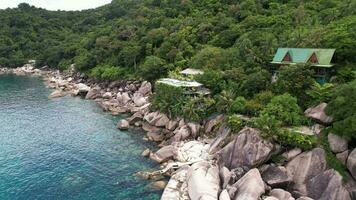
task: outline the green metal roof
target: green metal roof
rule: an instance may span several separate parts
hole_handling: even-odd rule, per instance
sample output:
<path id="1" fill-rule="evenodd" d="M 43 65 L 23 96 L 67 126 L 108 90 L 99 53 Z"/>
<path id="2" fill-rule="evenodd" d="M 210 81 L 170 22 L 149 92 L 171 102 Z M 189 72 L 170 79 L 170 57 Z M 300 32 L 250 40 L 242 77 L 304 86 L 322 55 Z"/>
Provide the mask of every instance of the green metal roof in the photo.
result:
<path id="1" fill-rule="evenodd" d="M 303 48 L 278 48 L 278 49 L 271 63 L 280 64 L 290 64 L 307 63 L 311 56 L 312 56 L 314 52 L 318 60 L 318 64 L 312 64 L 312 66 L 327 67 L 332 67 L 331 61 L 333 56 L 335 52 L 335 49 L 323 49 Z M 291 58 L 291 62 L 288 62 L 282 61 L 288 52 Z"/>

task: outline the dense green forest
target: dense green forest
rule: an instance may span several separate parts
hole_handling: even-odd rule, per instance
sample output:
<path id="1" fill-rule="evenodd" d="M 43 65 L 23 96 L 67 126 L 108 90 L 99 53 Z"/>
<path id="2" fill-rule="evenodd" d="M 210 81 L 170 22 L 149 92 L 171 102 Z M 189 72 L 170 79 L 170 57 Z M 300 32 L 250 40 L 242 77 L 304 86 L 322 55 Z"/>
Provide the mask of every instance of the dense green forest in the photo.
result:
<path id="1" fill-rule="evenodd" d="M 188 67 L 204 69 L 205 74 L 196 78 L 213 92 L 211 97 L 192 98 L 176 95 L 180 92 L 161 86 L 153 100 L 152 108 L 163 112 L 197 121 L 204 119 L 214 113 L 228 113 L 228 123 L 236 130 L 244 124 L 236 114 L 241 114 L 256 118 L 254 125 L 260 127 L 267 135 L 276 134 L 278 141 L 283 141 L 288 145 L 301 146 L 309 149 L 316 142 L 312 139 L 280 133 L 279 127 L 307 125 L 311 123 L 303 116 L 303 109 L 324 102 L 331 103 L 327 110 L 336 120 L 333 127 L 336 133 L 349 138 L 355 137 L 356 111 L 356 81 L 356 1 L 352 0 L 161 0 L 113 0 L 112 3 L 96 9 L 77 12 L 49 11 L 33 7 L 27 4 L 21 4 L 15 9 L 0 10 L 0 65 L 10 67 L 20 66 L 30 59 L 36 59 L 38 68 L 45 65 L 64 70 L 74 62 L 77 69 L 92 77 L 104 80 L 127 79 L 143 79 L 151 81 L 174 74 L 180 69 Z M 332 62 L 337 64 L 332 79 L 328 84 L 320 85 L 313 80 L 313 69 L 308 66 L 291 66 L 283 68 L 276 83 L 271 83 L 272 70 L 270 62 L 277 47 L 336 48 L 336 53 Z"/>

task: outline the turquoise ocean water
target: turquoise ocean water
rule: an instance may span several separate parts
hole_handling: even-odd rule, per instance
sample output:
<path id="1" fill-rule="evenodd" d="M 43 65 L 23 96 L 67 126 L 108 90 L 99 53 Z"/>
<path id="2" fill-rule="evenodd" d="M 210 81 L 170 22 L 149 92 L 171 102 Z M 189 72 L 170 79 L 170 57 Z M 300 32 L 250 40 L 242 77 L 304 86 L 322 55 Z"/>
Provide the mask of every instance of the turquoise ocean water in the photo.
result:
<path id="1" fill-rule="evenodd" d="M 142 140 L 142 133 L 123 132 L 116 129 L 115 125 L 119 119 L 101 111 L 93 101 L 89 101 L 78 98 L 68 97 L 50 100 L 48 96 L 51 91 L 45 87 L 42 81 L 37 78 L 1 75 L 0 80 L 0 200 L 64 200 L 69 199 L 88 200 L 93 199 L 104 200 L 109 199 L 126 200 L 149 200 L 159 199 L 161 191 L 154 191 L 147 187 L 149 182 L 132 175 L 136 172 L 157 167 L 153 162 L 140 156 L 141 152 L 151 145 Z"/>

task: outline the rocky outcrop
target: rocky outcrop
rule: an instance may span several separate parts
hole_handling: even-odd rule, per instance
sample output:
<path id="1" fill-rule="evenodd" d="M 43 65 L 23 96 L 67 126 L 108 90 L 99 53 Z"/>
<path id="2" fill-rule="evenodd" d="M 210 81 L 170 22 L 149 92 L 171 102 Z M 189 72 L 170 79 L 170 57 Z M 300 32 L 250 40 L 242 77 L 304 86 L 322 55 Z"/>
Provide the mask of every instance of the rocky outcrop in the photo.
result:
<path id="1" fill-rule="evenodd" d="M 185 126 L 179 127 L 172 133 L 174 134 L 173 141 L 176 142 L 183 141 L 187 139 L 191 134 L 190 129 L 187 125 L 183 125 Z"/>
<path id="2" fill-rule="evenodd" d="M 165 188 L 163 193 L 161 197 L 161 200 L 190 200 L 188 192 L 187 175 L 187 171 L 188 173 L 189 166 L 183 166 L 183 167 L 176 171 L 171 177 L 166 187 Z"/>
<path id="3" fill-rule="evenodd" d="M 340 174 L 334 170 L 332 169 L 320 173 L 306 182 L 308 196 L 314 199 L 323 200 L 351 200 L 351 198 L 349 192 L 343 187 L 342 178 Z"/>
<path id="4" fill-rule="evenodd" d="M 349 153 L 349 152 L 347 149 L 346 151 L 336 154 L 336 158 L 344 165 L 346 165 L 347 160 Z"/>
<path id="5" fill-rule="evenodd" d="M 185 142 L 180 143 L 177 148 L 177 153 L 176 160 L 180 162 L 196 162 L 206 160 L 208 160 L 209 156 L 208 152 L 207 151 L 209 147 L 209 145 L 207 145 L 201 142 L 197 141 L 191 141 L 184 143 Z"/>
<path id="6" fill-rule="evenodd" d="M 270 191 L 269 195 L 276 198 L 276 199 L 281 200 L 295 200 L 290 193 L 282 189 L 276 188 L 278 189 L 274 189 Z"/>
<path id="7" fill-rule="evenodd" d="M 214 118 L 209 120 L 205 125 L 205 133 L 208 134 L 212 132 L 218 125 L 221 125 L 224 119 L 224 115 L 219 115 L 215 117 Z"/>
<path id="8" fill-rule="evenodd" d="M 220 188 L 219 186 L 220 182 L 219 175 L 219 171 L 218 167 L 213 165 L 208 162 L 204 161 L 193 164 L 193 165 L 189 168 L 187 176 L 188 189 L 189 197 L 193 200 L 217 200 L 218 198 L 218 193 Z"/>
<path id="9" fill-rule="evenodd" d="M 263 163 L 268 160 L 270 156 L 273 149 L 273 145 L 269 142 L 262 139 L 260 133 L 257 129 L 249 128 L 245 128 L 241 130 L 235 138 L 221 150 L 218 152 L 218 156 L 221 160 L 224 165 L 230 170 L 238 167 L 244 167 L 251 168 L 259 165 Z"/>
<path id="10" fill-rule="evenodd" d="M 334 153 L 338 153 L 346 151 L 348 148 L 348 144 L 347 140 L 337 135 L 331 133 L 329 134 L 328 135 L 328 141 L 331 149 Z"/>
<path id="11" fill-rule="evenodd" d="M 265 188 L 264 183 L 258 170 L 256 169 L 252 169 L 249 171 L 240 179 L 228 189 L 231 199 L 236 200 L 255 200 L 259 199 L 260 196 L 265 193 Z"/>
<path id="12" fill-rule="evenodd" d="M 100 97 L 101 96 L 100 92 L 101 88 L 99 87 L 95 87 L 90 89 L 85 97 L 87 99 L 95 99 Z"/>
<path id="13" fill-rule="evenodd" d="M 290 161 L 291 160 L 301 153 L 302 153 L 302 150 L 298 148 L 293 148 L 295 149 L 292 149 L 288 151 L 283 153 L 282 156 L 286 161 Z"/>
<path id="14" fill-rule="evenodd" d="M 347 167 L 351 174 L 354 178 L 355 180 L 356 178 L 356 148 L 352 150 L 348 157 L 347 162 Z"/>
<path id="15" fill-rule="evenodd" d="M 289 184 L 291 181 L 292 180 L 288 177 L 286 168 L 282 166 L 269 165 L 262 170 L 262 178 L 266 183 L 272 187 L 277 187 L 286 188 Z"/>
<path id="16" fill-rule="evenodd" d="M 325 153 L 323 149 L 319 148 L 316 148 L 311 151 L 302 153 L 289 162 L 286 166 L 288 176 L 293 182 L 290 189 L 295 192 L 302 196 L 308 196 L 307 186 L 307 182 L 314 177 L 326 170 L 326 166 Z"/>
<path id="17" fill-rule="evenodd" d="M 325 107 L 326 109 L 327 105 L 326 103 L 322 103 L 318 105 L 319 106 L 309 108 L 305 111 L 305 115 L 310 118 L 318 122 L 323 124 L 328 125 L 333 121 L 332 117 L 328 116 L 325 112 Z"/>
<path id="18" fill-rule="evenodd" d="M 144 116 L 144 120 L 148 123 L 153 126 L 160 127 L 165 127 L 168 122 L 169 122 L 169 118 L 165 114 L 158 112 L 151 112 L 153 113 L 149 113 Z"/>
<path id="19" fill-rule="evenodd" d="M 142 95 L 143 96 L 147 96 L 151 94 L 152 92 L 152 86 L 150 82 L 144 81 L 141 85 L 137 92 L 138 93 Z"/>
<path id="20" fill-rule="evenodd" d="M 76 86 L 78 90 L 78 95 L 84 97 L 86 96 L 90 89 L 90 87 L 82 83 L 80 83 L 76 85 Z"/>
<path id="21" fill-rule="evenodd" d="M 150 156 L 151 159 L 159 163 L 161 163 L 173 158 L 176 154 L 176 148 L 172 145 L 167 145 L 169 146 L 165 146 L 160 149 L 155 153 L 151 153 Z"/>

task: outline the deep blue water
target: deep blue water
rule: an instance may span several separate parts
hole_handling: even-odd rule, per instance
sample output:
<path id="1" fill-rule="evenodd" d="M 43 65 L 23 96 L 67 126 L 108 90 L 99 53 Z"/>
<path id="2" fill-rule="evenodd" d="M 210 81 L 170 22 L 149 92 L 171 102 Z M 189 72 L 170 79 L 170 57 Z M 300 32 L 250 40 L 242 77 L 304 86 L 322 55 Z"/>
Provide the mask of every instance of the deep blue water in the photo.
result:
<path id="1" fill-rule="evenodd" d="M 9 75 L 0 75 L 0 200 L 47 200 L 76 199 L 81 200 L 98 199 L 139 200 L 159 199 L 161 191 L 153 191 L 146 186 L 150 183 L 132 175 L 136 172 L 157 167 L 153 162 L 140 156 L 141 152 L 151 144 L 142 141 L 142 133 L 123 132 L 116 129 L 115 125 L 119 119 L 101 111 L 94 102 L 71 97 L 49 100 L 48 96 L 51 91 L 45 87 L 40 79 L 27 77 L 21 77 Z"/>

